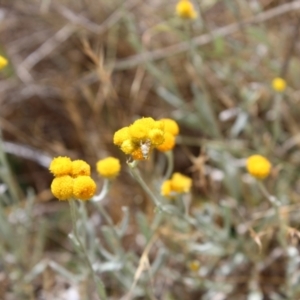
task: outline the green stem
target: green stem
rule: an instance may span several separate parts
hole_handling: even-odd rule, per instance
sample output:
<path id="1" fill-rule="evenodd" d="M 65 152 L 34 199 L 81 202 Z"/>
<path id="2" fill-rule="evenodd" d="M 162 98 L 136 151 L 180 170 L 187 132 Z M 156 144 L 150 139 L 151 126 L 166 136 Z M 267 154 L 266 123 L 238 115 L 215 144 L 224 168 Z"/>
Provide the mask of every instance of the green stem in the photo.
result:
<path id="1" fill-rule="evenodd" d="M 128 165 L 130 168 L 130 172 L 131 174 L 144 190 L 149 196 L 152 200 L 155 205 L 156 206 L 160 207 L 161 206 L 159 201 L 155 195 L 149 188 L 145 182 L 142 178 L 138 169 L 137 168 L 137 161 L 133 161 L 132 163 L 128 163 Z"/>
<path id="2" fill-rule="evenodd" d="M 274 115 L 273 131 L 273 135 L 274 143 L 275 145 L 280 136 L 281 130 L 281 109 L 280 109 L 283 96 L 281 93 L 276 93 L 275 98 L 274 109 L 275 117 Z"/>
<path id="3" fill-rule="evenodd" d="M 173 171 L 174 167 L 174 157 L 172 149 L 171 151 L 169 151 L 165 152 L 165 153 L 167 160 L 167 169 L 166 173 L 164 177 L 164 181 L 170 178 L 171 175 Z"/>
<path id="4" fill-rule="evenodd" d="M 81 241 L 81 240 L 78 234 L 77 224 L 77 218 L 78 220 L 77 213 L 77 207 L 75 202 L 76 201 L 72 199 L 70 200 L 69 200 L 71 216 L 72 223 L 74 236 L 77 243 L 78 243 L 79 247 L 83 254 L 87 265 L 94 280 L 99 298 L 102 300 L 106 300 L 107 298 L 104 285 L 101 281 L 96 275 L 93 269 L 92 264 L 88 256 L 85 248 Z"/>
<path id="5" fill-rule="evenodd" d="M 258 185 L 262 193 L 269 201 L 273 207 L 275 211 L 276 217 L 278 223 L 279 229 L 279 240 L 283 248 L 286 249 L 287 244 L 286 246 L 285 231 L 285 226 L 284 222 L 281 218 L 280 213 L 280 207 L 281 203 L 280 202 L 275 196 L 270 194 L 262 182 L 263 181 L 258 180 Z"/>
<path id="6" fill-rule="evenodd" d="M 108 193 L 110 189 L 111 183 L 111 181 L 109 179 L 105 179 L 103 185 L 101 192 L 97 195 L 92 198 L 94 199 L 92 199 L 94 202 L 98 202 L 104 199 Z"/>

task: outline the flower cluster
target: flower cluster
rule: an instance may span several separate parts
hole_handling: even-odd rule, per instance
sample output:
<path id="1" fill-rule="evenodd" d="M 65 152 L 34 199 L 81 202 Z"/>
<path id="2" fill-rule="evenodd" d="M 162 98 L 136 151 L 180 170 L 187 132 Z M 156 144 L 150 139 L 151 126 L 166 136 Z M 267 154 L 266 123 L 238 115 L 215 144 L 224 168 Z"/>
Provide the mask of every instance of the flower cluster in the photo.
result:
<path id="1" fill-rule="evenodd" d="M 94 181 L 90 176 L 90 167 L 85 161 L 81 160 L 77 160 L 71 161 L 70 157 L 55 157 L 52 161 L 49 167 L 50 171 L 55 177 L 51 185 L 51 190 L 54 196 L 61 200 L 68 200 L 74 197 L 80 200 L 87 200 L 94 196 L 96 189 L 96 185 Z"/>
<path id="2" fill-rule="evenodd" d="M 283 78 L 277 77 L 278 78 L 274 78 L 272 82 L 272 88 L 277 92 L 281 92 L 285 91 L 287 84 L 285 80 Z"/>
<path id="3" fill-rule="evenodd" d="M 116 132 L 115 132 L 113 140 L 114 144 L 119 146 L 122 151 L 126 154 L 131 155 L 134 160 L 144 160 L 148 159 L 150 154 L 154 148 L 156 148 L 161 151 L 166 151 L 170 150 L 174 147 L 175 143 L 175 136 L 179 133 L 179 129 L 177 123 L 170 119 L 164 119 L 157 121 L 150 117 L 147 117 L 136 120 L 134 123 L 127 127 L 122 128 Z"/>
<path id="4" fill-rule="evenodd" d="M 247 160 L 246 167 L 249 173 L 254 177 L 258 179 L 263 179 L 267 177 L 270 173 L 272 166 L 270 162 L 264 157 L 260 155 L 251 155 Z"/>
<path id="5" fill-rule="evenodd" d="M 7 59 L 0 55 L 0 70 L 7 66 L 8 62 Z"/>
<path id="6" fill-rule="evenodd" d="M 188 0 L 181 0 L 177 3 L 176 8 L 176 14 L 180 17 L 184 19 L 193 19 L 197 18 L 197 13 L 194 7 L 192 2 Z"/>
<path id="7" fill-rule="evenodd" d="M 191 188 L 192 182 L 191 178 L 188 177 L 179 173 L 174 173 L 171 178 L 171 179 L 164 181 L 164 182 L 161 187 L 161 195 L 167 197 L 172 197 L 177 195 L 178 194 L 187 193 L 189 192 Z"/>
<path id="8" fill-rule="evenodd" d="M 118 176 L 121 168 L 121 165 L 119 159 L 112 157 L 108 157 L 104 159 L 98 161 L 96 165 L 97 171 L 99 174 L 101 176 L 108 179 L 113 179 Z"/>

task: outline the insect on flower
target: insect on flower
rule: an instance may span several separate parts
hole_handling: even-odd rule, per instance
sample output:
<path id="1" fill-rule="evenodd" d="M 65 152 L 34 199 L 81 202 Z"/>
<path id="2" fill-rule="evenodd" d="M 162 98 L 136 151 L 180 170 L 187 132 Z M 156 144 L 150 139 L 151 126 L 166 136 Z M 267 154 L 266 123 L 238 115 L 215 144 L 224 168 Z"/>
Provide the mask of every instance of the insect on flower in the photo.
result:
<path id="1" fill-rule="evenodd" d="M 142 141 L 141 140 L 140 145 L 141 151 L 144 159 L 148 159 L 149 154 L 151 147 L 151 142 L 149 139 L 144 142 Z"/>

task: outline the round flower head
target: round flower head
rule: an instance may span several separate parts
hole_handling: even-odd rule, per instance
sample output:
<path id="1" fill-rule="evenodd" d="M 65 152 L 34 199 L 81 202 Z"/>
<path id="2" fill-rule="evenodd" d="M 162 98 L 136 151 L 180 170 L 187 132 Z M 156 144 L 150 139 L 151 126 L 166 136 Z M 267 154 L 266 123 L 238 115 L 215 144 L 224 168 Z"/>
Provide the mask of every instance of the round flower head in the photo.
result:
<path id="1" fill-rule="evenodd" d="M 121 167 L 119 159 L 113 157 L 109 157 L 98 161 L 96 166 L 98 171 L 99 175 L 105 178 L 112 179 L 116 177 L 120 172 Z"/>
<path id="2" fill-rule="evenodd" d="M 72 162 L 72 176 L 75 177 L 86 175 L 84 176 L 90 176 L 91 170 L 90 172 L 90 167 L 85 161 L 81 160 L 76 160 Z"/>
<path id="3" fill-rule="evenodd" d="M 164 181 L 161 187 L 161 195 L 165 197 L 170 197 L 172 193 L 171 180 L 168 180 Z"/>
<path id="4" fill-rule="evenodd" d="M 72 162 L 70 158 L 68 157 L 55 157 L 50 164 L 49 169 L 52 174 L 57 177 L 59 176 L 70 175 L 72 172 Z"/>
<path id="5" fill-rule="evenodd" d="M 168 132 L 165 132 L 164 137 L 164 142 L 160 145 L 156 147 L 159 151 L 164 152 L 169 151 L 173 149 L 175 145 L 175 136 Z"/>
<path id="6" fill-rule="evenodd" d="M 266 158 L 260 155 L 251 155 L 247 160 L 246 167 L 249 173 L 254 177 L 259 179 L 263 179 L 267 177 L 270 173 L 272 165 L 271 164 Z"/>
<path id="7" fill-rule="evenodd" d="M 168 132 L 175 136 L 179 134 L 179 127 L 176 121 L 172 120 L 173 119 L 169 119 L 165 118 L 167 119 L 162 119 L 160 120 L 164 122 L 164 128 L 165 132 Z"/>
<path id="8" fill-rule="evenodd" d="M 189 192 L 191 188 L 192 182 L 191 178 L 188 177 L 179 173 L 174 173 L 171 179 L 171 186 L 172 190 L 178 193 L 187 193 Z"/>
<path id="9" fill-rule="evenodd" d="M 136 122 L 130 126 L 129 129 L 130 137 L 135 141 L 143 140 L 147 138 L 148 128 L 139 123 Z"/>
<path id="10" fill-rule="evenodd" d="M 130 139 L 129 128 L 130 127 L 124 127 L 122 128 L 116 132 L 115 132 L 113 140 L 114 144 L 119 146 L 126 140 Z"/>
<path id="11" fill-rule="evenodd" d="M 158 129 L 154 128 L 149 131 L 148 136 L 151 142 L 151 144 L 155 146 L 158 145 L 162 144 L 164 141 L 164 131 L 163 131 L 160 129 Z"/>
<path id="12" fill-rule="evenodd" d="M 286 89 L 286 85 L 287 85 L 285 80 L 282 78 L 278 77 L 273 79 L 272 84 L 273 89 L 277 92 L 282 92 Z"/>
<path id="13" fill-rule="evenodd" d="M 7 59 L 0 55 L 0 70 L 7 66 L 8 62 Z"/>
<path id="14" fill-rule="evenodd" d="M 197 13 L 192 3 L 188 0 L 181 0 L 177 3 L 176 8 L 176 14 L 180 17 L 184 19 L 193 19 L 197 18 Z"/>
<path id="15" fill-rule="evenodd" d="M 60 200 L 67 200 L 71 198 L 73 194 L 73 179 L 71 176 L 67 175 L 64 176 L 58 177 L 57 177 L 53 179 L 51 186 L 51 190 L 54 196 Z"/>
<path id="16" fill-rule="evenodd" d="M 96 189 L 96 184 L 93 179 L 89 176 L 80 176 L 74 179 L 73 190 L 73 196 L 78 199 L 81 200 L 88 200 L 95 195 Z"/>
<path id="17" fill-rule="evenodd" d="M 195 272 L 199 271 L 200 267 L 200 265 L 199 261 L 195 260 L 191 261 L 188 263 L 188 265 L 189 269 L 194 272 Z"/>
<path id="18" fill-rule="evenodd" d="M 122 143 L 120 148 L 121 148 L 122 151 L 126 154 L 131 154 L 135 149 L 136 151 L 137 146 L 131 141 L 133 140 L 128 139 L 126 140 Z"/>

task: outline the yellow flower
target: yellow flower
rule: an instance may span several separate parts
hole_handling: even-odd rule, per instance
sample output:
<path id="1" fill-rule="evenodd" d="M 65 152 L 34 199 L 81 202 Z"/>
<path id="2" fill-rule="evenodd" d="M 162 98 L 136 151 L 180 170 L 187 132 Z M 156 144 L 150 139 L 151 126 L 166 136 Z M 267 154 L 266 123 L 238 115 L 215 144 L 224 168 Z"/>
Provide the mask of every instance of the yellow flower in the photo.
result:
<path id="1" fill-rule="evenodd" d="M 132 158 L 135 160 L 145 160 L 145 158 L 143 154 L 141 149 L 139 148 L 137 149 L 131 153 Z"/>
<path id="2" fill-rule="evenodd" d="M 122 143 L 120 148 L 121 148 L 122 151 L 126 154 L 130 154 L 137 148 L 135 144 L 129 139 L 126 140 Z"/>
<path id="3" fill-rule="evenodd" d="M 176 8 L 176 14 L 180 17 L 184 19 L 193 19 L 197 18 L 197 13 L 192 3 L 188 0 L 181 0 L 177 3 Z"/>
<path id="4" fill-rule="evenodd" d="M 158 146 L 164 142 L 164 122 L 160 121 L 155 121 L 152 117 L 147 117 L 136 120 L 133 124 L 132 123 L 129 127 L 125 127 L 117 131 L 114 135 L 114 144 L 118 145 L 125 154 L 130 154 L 134 160 L 144 160 L 148 159 L 150 154 L 153 149 Z"/>
<path id="5" fill-rule="evenodd" d="M 119 146 L 126 140 L 130 139 L 129 128 L 130 127 L 124 127 L 122 128 L 116 132 L 115 132 L 113 140 L 114 144 Z"/>
<path id="6" fill-rule="evenodd" d="M 189 192 L 191 188 L 192 182 L 191 178 L 188 177 L 179 173 L 174 173 L 171 179 L 171 186 L 172 190 L 178 193 L 187 193 Z"/>
<path id="7" fill-rule="evenodd" d="M 195 260 L 191 261 L 188 263 L 188 265 L 189 269 L 194 272 L 195 272 L 199 271 L 200 267 L 200 265 L 199 261 Z"/>
<path id="8" fill-rule="evenodd" d="M 164 122 L 164 128 L 165 132 L 168 132 L 175 136 L 177 136 L 179 133 L 179 127 L 176 121 L 175 121 L 171 119 L 166 118 L 164 119 L 159 120 Z"/>
<path id="9" fill-rule="evenodd" d="M 112 157 L 108 157 L 104 159 L 98 161 L 96 166 L 98 171 L 99 175 L 105 178 L 112 179 L 116 177 L 120 172 L 121 167 L 119 159 Z"/>
<path id="10" fill-rule="evenodd" d="M 168 132 L 165 132 L 164 137 L 164 142 L 160 145 L 156 147 L 159 151 L 164 152 L 168 151 L 173 149 L 175 145 L 175 136 Z"/>
<path id="11" fill-rule="evenodd" d="M 189 192 L 191 188 L 192 182 L 191 178 L 188 177 L 179 173 L 174 173 L 171 178 L 172 179 L 164 181 L 161 187 L 161 195 L 167 197 L 171 197 L 176 196 L 176 194 L 188 193 Z"/>
<path id="12" fill-rule="evenodd" d="M 263 179 L 267 177 L 270 173 L 272 165 L 271 164 L 266 158 L 260 155 L 251 155 L 247 160 L 246 167 L 249 173 L 254 177 L 259 179 Z"/>
<path id="13" fill-rule="evenodd" d="M 8 64 L 8 60 L 2 56 L 0 54 L 0 70 L 4 68 Z"/>
<path id="14" fill-rule="evenodd" d="M 154 145 L 154 146 L 162 144 L 164 141 L 164 131 L 163 131 L 160 129 L 158 129 L 154 128 L 149 131 L 148 135 L 152 145 Z"/>
<path id="15" fill-rule="evenodd" d="M 58 176 L 71 175 L 72 171 L 72 162 L 70 158 L 68 157 L 57 157 L 53 159 L 49 167 L 50 172 L 55 176 L 57 177 Z"/>
<path id="16" fill-rule="evenodd" d="M 171 180 L 167 180 L 165 181 L 164 181 L 161 187 L 161 195 L 165 197 L 170 197 L 172 192 L 171 184 Z"/>
<path id="17" fill-rule="evenodd" d="M 93 179 L 89 176 L 80 176 L 74 179 L 73 190 L 73 196 L 78 199 L 81 200 L 87 200 L 94 196 L 96 191 L 96 184 Z"/>
<path id="18" fill-rule="evenodd" d="M 282 78 L 278 77 L 273 79 L 272 84 L 273 89 L 277 92 L 283 92 L 286 88 L 287 84 L 285 80 Z"/>
<path id="19" fill-rule="evenodd" d="M 90 167 L 85 161 L 81 160 L 76 160 L 72 162 L 72 177 L 76 177 L 85 175 L 86 176 L 90 176 L 91 170 L 90 172 Z"/>
<path id="20" fill-rule="evenodd" d="M 71 176 L 67 175 L 66 176 L 56 177 L 52 182 L 51 186 L 51 190 L 54 196 L 60 200 L 67 200 L 71 198 L 73 194 L 73 179 Z"/>
<path id="21" fill-rule="evenodd" d="M 149 128 L 146 127 L 139 123 L 135 122 L 129 128 L 130 137 L 135 141 L 137 142 L 141 140 L 143 140 L 147 138 L 147 133 L 148 135 Z"/>

